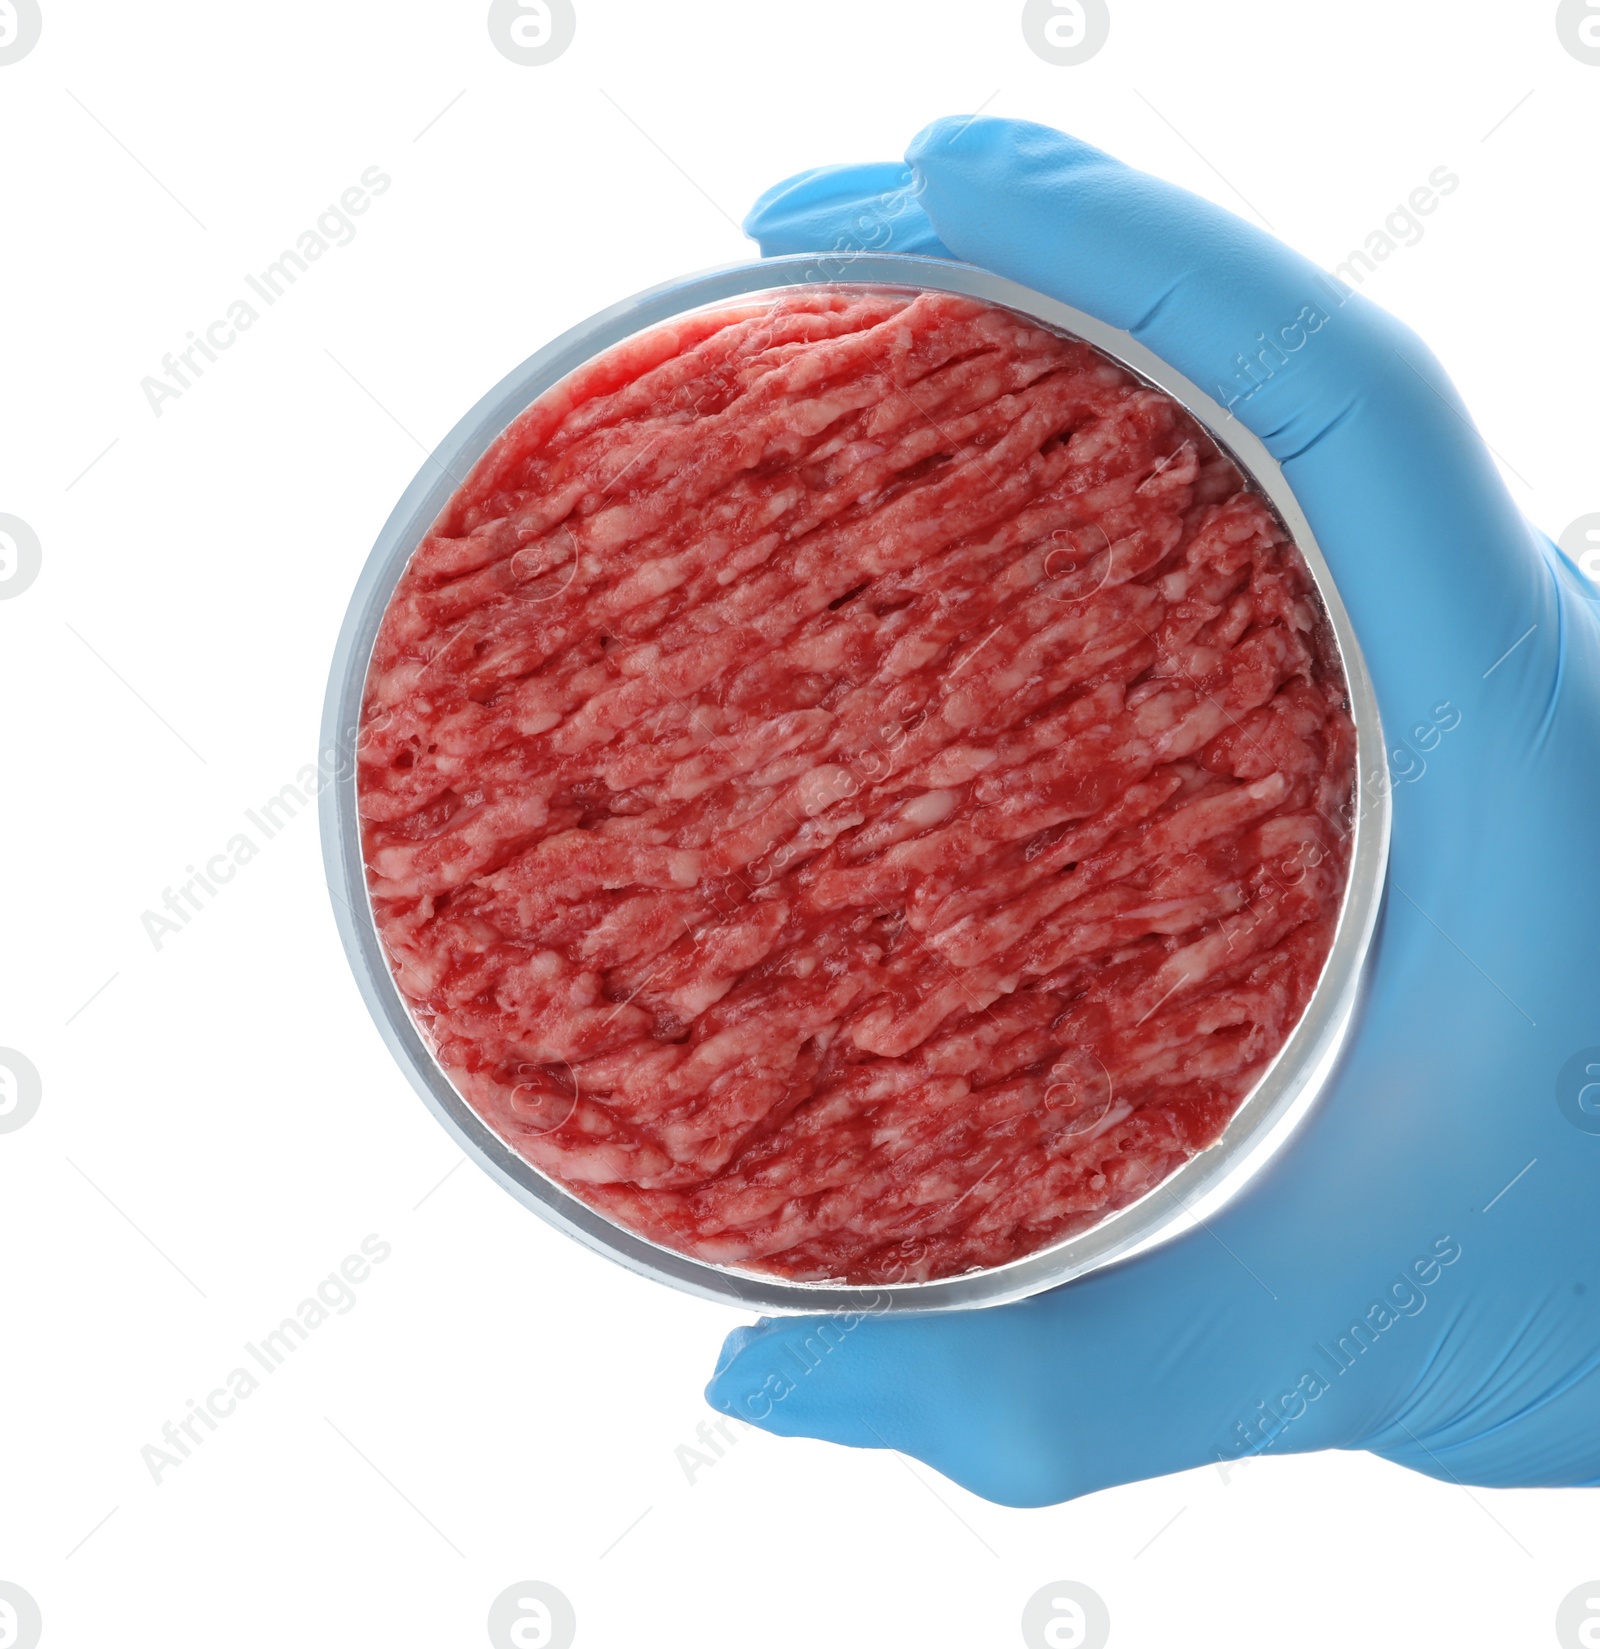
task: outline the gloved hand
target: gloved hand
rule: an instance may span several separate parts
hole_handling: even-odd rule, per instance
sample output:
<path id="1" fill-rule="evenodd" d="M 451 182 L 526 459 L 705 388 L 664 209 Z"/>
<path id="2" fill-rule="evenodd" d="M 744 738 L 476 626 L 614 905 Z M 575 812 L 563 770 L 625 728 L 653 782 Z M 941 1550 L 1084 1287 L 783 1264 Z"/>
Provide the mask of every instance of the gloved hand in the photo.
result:
<path id="1" fill-rule="evenodd" d="M 762 196 L 746 225 L 765 253 L 915 250 L 977 263 L 1126 329 L 1233 410 L 1282 463 L 1332 567 L 1374 677 L 1389 748 L 1394 804 L 1389 890 L 1362 1016 L 1331 1087 L 1284 1153 L 1208 1226 L 1120 1265 L 1015 1306 L 934 1315 L 848 1318 L 818 1338 L 816 1318 L 767 1321 L 732 1334 L 707 1393 L 713 1406 L 777 1432 L 907 1452 L 992 1501 L 1031 1506 L 1247 1453 L 1360 1447 L 1443 1479 L 1490 1486 L 1600 1482 L 1600 612 L 1593 588 L 1520 515 L 1443 369 L 1411 331 L 1248 223 L 1068 137 L 1030 123 L 937 121 L 911 144 L 908 165 L 831 168 L 802 174 Z"/>

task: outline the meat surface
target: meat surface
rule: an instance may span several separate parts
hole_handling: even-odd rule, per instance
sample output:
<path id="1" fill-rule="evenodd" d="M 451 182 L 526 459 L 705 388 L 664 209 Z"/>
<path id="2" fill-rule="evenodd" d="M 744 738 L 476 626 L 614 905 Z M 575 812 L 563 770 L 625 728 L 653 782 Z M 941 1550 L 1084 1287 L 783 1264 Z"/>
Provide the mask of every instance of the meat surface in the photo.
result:
<path id="1" fill-rule="evenodd" d="M 1025 1256 L 1138 1198 L 1216 1137 L 1297 1023 L 1326 960 L 1345 886 L 1355 742 L 1343 674 L 1308 571 L 1271 510 L 1182 408 L 1082 343 L 961 296 L 820 288 L 679 319 L 607 352 L 538 400 L 499 437 L 420 544 L 386 612 L 366 683 L 358 775 L 369 893 L 396 979 L 443 1066 L 477 1113 L 529 1162 L 626 1228 L 700 1259 L 792 1278 L 866 1282 L 943 1277 Z"/>

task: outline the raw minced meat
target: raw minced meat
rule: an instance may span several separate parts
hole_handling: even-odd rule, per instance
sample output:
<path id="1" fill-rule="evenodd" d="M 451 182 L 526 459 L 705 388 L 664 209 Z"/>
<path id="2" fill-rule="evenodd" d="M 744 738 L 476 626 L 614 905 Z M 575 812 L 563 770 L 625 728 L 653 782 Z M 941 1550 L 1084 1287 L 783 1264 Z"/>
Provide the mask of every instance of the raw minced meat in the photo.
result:
<path id="1" fill-rule="evenodd" d="M 445 1070 L 484 1120 L 533 1165 L 628 1229 L 701 1259 L 794 1278 L 869 1281 L 945 1276 L 1022 1257 L 1136 1199 L 1217 1136 L 1301 1016 L 1328 953 L 1347 874 L 1354 738 L 1343 677 L 1309 573 L 1270 509 L 1182 408 L 1082 343 L 955 295 L 832 288 L 768 298 L 678 320 L 609 351 L 535 402 L 492 446 L 419 546 L 386 612 L 366 682 L 359 780 L 370 897 L 395 977 Z"/>

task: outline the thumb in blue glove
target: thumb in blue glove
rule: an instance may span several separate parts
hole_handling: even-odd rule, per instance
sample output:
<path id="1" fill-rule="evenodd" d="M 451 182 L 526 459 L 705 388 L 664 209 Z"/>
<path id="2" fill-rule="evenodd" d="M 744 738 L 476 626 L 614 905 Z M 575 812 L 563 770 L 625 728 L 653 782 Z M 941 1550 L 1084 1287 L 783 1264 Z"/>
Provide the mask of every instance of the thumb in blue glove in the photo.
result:
<path id="1" fill-rule="evenodd" d="M 981 265 L 1124 328 L 1225 404 L 1281 461 L 1334 572 L 1374 678 L 1390 746 L 1394 807 L 1389 894 L 1360 1025 L 1322 1103 L 1275 1164 L 1211 1223 L 1138 1258 L 1019 1305 L 939 1315 L 769 1321 L 731 1335 L 707 1394 L 715 1407 L 781 1433 L 906 1451 L 988 1499 L 1024 1506 L 1257 1452 L 1359 1447 L 1447 1480 L 1494 1486 L 1600 1481 L 1600 1102 L 1600 1028 L 1600 613 L 1591 590 L 1516 510 L 1451 383 L 1414 333 L 1274 240 L 1216 207 L 1039 125 L 983 118 L 935 122 L 912 142 L 907 165 L 830 168 L 803 173 L 763 195 L 746 225 L 765 253 L 917 250 Z"/>

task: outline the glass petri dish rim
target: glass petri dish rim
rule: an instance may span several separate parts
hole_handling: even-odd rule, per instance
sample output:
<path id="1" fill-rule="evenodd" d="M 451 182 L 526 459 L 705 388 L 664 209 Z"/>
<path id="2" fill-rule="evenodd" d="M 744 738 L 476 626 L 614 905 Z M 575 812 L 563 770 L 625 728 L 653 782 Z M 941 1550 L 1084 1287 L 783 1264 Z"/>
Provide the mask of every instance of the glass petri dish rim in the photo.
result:
<path id="1" fill-rule="evenodd" d="M 1382 727 L 1372 683 L 1335 581 L 1291 485 L 1265 445 L 1204 391 L 1128 333 L 1048 296 L 972 265 L 908 254 L 864 253 L 752 260 L 679 277 L 620 301 L 570 329 L 514 368 L 459 421 L 417 473 L 380 532 L 352 594 L 330 669 L 320 750 L 333 771 L 318 796 L 322 847 L 335 920 L 360 992 L 387 1046 L 429 1108 L 462 1150 L 510 1194 L 558 1229 L 630 1270 L 697 1296 L 772 1312 L 921 1312 L 1001 1304 L 1030 1296 L 1177 1237 L 1227 1203 L 1283 1148 L 1325 1087 L 1354 1021 L 1384 892 L 1390 832 L 1390 799 Z M 801 1282 L 697 1259 L 642 1237 L 593 1209 L 515 1152 L 462 1098 L 431 1051 L 388 969 L 371 908 L 361 855 L 354 758 L 366 672 L 382 615 L 409 558 L 449 498 L 500 434 L 530 403 L 585 363 L 631 336 L 694 311 L 813 287 L 951 291 L 1007 308 L 1089 344 L 1182 405 L 1233 460 L 1275 512 L 1311 570 L 1344 669 L 1357 742 L 1351 867 L 1329 955 L 1303 1016 L 1216 1141 L 1136 1200 L 1082 1231 L 1005 1264 L 938 1279 L 868 1284 Z"/>

